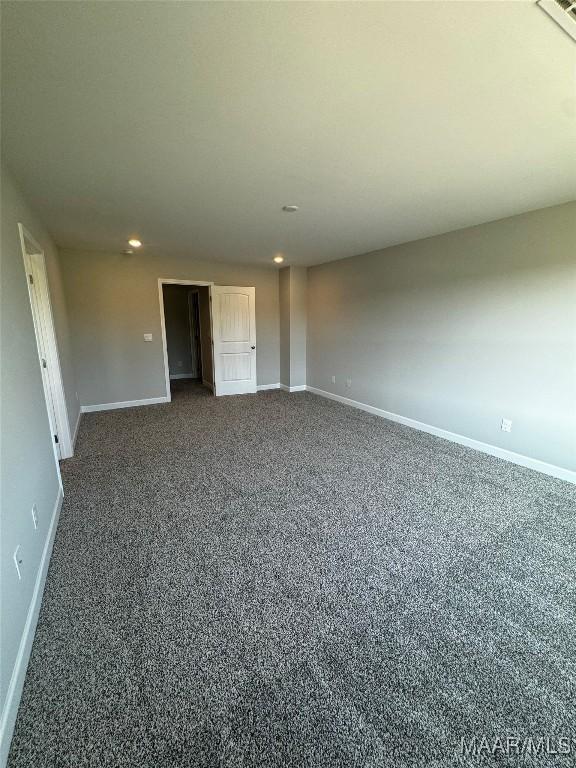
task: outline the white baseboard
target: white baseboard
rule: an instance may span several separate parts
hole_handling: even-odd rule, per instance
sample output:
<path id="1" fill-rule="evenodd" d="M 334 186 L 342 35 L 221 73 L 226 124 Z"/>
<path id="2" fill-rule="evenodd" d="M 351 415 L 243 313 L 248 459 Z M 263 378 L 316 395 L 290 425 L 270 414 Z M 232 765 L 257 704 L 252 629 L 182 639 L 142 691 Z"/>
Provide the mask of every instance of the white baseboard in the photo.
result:
<path id="1" fill-rule="evenodd" d="M 20 644 L 14 665 L 0 721 L 0 766 L 4 766 L 7 761 L 10 745 L 23 687 L 43 594 L 46 577 L 63 498 L 63 491 L 59 488 L 52 515 L 41 559 L 38 568 L 36 579 Z"/>
<path id="2" fill-rule="evenodd" d="M 145 406 L 162 403 L 166 403 L 170 402 L 170 398 L 164 396 L 159 397 L 137 400 L 88 405 L 81 406 L 81 412 L 86 413 L 134 407 Z"/>
<path id="3" fill-rule="evenodd" d="M 270 384 L 258 385 L 257 387 L 257 391 L 262 391 L 280 389 L 281 385 L 278 383 L 273 383 L 275 384 Z"/>
<path id="4" fill-rule="evenodd" d="M 406 417 L 329 392 L 307 385 L 306 390 L 312 393 L 353 407 L 404 425 L 442 438 L 542 473 L 563 480 L 576 484 L 576 472 L 554 465 L 502 448 L 455 433 Z"/>
<path id="5" fill-rule="evenodd" d="M 306 391 L 308 386 L 304 385 L 290 386 L 282 384 L 279 384 L 280 388 L 285 391 L 290 392 L 295 392 Z"/>
<path id="6" fill-rule="evenodd" d="M 199 377 L 195 374 L 191 373 L 182 373 L 178 374 L 170 374 L 169 378 L 171 379 L 169 380 L 186 379 L 195 379 Z"/>
<path id="7" fill-rule="evenodd" d="M 78 415 L 74 429 L 72 437 L 72 447 L 74 451 L 75 447 L 78 432 L 80 424 L 82 414 L 82 410 L 80 406 L 78 413 Z"/>

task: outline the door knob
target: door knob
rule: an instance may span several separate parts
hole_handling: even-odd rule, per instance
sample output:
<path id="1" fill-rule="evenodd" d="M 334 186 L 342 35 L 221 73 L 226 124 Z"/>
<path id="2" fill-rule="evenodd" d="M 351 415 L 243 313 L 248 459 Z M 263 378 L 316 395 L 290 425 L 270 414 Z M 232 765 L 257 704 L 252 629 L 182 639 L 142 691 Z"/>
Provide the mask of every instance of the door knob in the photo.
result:
<path id="1" fill-rule="evenodd" d="M 254 350 L 255 348 L 255 346 L 251 346 L 251 349 Z"/>

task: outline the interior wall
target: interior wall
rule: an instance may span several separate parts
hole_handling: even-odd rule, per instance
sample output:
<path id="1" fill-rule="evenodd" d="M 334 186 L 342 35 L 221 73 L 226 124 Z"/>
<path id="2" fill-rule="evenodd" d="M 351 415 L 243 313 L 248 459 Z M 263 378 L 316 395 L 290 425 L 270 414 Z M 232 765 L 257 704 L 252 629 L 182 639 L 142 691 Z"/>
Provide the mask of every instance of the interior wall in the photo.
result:
<path id="1" fill-rule="evenodd" d="M 279 276 L 280 312 L 280 360 L 281 384 L 286 387 L 301 387 L 306 385 L 307 286 L 307 267 L 288 266 L 280 269 Z"/>
<path id="2" fill-rule="evenodd" d="M 307 273 L 307 267 L 290 267 L 290 387 L 306 385 L 307 381 Z"/>
<path id="3" fill-rule="evenodd" d="M 196 375 L 195 366 L 192 356 L 191 343 L 191 332 L 189 308 L 189 298 L 190 286 L 174 285 L 163 285 L 164 312 L 167 343 L 167 349 L 170 375 L 189 376 Z"/>
<path id="4" fill-rule="evenodd" d="M 290 387 L 290 267 L 284 267 L 279 272 L 279 289 L 280 311 L 280 383 L 287 387 Z"/>
<path id="5" fill-rule="evenodd" d="M 21 195 L 6 169 L 2 167 L 1 258 L 1 334 L 2 364 L 0 377 L 2 430 L 0 513 L 1 538 L 0 593 L 2 663 L 0 667 L 0 700 L 3 734 L 0 758 L 4 755 L 27 661 L 27 653 L 23 647 L 21 677 L 17 680 L 11 709 L 7 705 L 7 696 L 29 612 L 44 551 L 50 540 L 49 535 L 60 487 L 40 369 L 34 329 L 18 229 L 20 221 L 44 248 L 54 321 L 72 431 L 75 426 L 79 412 L 68 344 L 66 312 L 56 251 L 50 238 Z M 22 563 L 22 579 L 18 579 L 13 559 L 14 551 L 19 544 Z M 38 529 L 34 528 L 31 511 L 34 504 L 38 512 Z"/>
<path id="6" fill-rule="evenodd" d="M 279 318 L 278 277 L 276 269 L 191 260 L 183 256 L 168 256 L 145 248 L 131 256 L 107 252 L 62 251 L 61 257 L 80 399 L 83 405 L 104 404 L 160 397 L 165 396 L 165 379 L 161 335 L 158 278 L 209 281 L 222 285 L 254 286 L 256 294 L 257 352 L 257 379 L 259 386 L 279 382 Z M 144 342 L 143 333 L 153 333 L 153 342 Z"/>
<path id="7" fill-rule="evenodd" d="M 576 203 L 569 203 L 360 256 L 309 268 L 308 333 L 308 385 L 568 469 L 576 470 Z M 513 420 L 511 433 L 501 431 L 502 417 Z"/>

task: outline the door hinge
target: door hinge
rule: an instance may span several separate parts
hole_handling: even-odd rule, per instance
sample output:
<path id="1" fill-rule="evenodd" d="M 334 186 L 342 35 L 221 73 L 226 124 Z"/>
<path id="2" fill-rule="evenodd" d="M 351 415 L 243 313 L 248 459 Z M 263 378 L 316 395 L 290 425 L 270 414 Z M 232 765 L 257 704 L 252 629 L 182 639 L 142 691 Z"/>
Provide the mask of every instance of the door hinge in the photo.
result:
<path id="1" fill-rule="evenodd" d="M 28 274 L 29 283 L 32 284 L 34 284 L 33 274 Z"/>
<path id="2" fill-rule="evenodd" d="M 45 370 L 47 367 L 47 363 L 45 359 L 43 358 L 41 362 L 42 362 L 42 366 Z"/>
<path id="3" fill-rule="evenodd" d="M 54 436 L 54 440 L 57 445 L 59 442 L 58 436 L 56 433 Z"/>

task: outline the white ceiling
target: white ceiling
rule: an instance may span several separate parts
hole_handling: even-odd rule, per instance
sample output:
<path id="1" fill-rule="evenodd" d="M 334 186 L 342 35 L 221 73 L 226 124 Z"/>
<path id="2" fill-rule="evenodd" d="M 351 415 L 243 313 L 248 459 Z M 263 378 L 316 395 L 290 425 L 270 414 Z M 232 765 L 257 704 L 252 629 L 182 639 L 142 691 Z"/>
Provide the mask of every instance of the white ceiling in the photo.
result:
<path id="1" fill-rule="evenodd" d="M 154 252 L 186 254 L 193 258 L 270 264 L 275 252 L 284 252 L 288 264 L 312 264 L 353 255 L 576 198 L 576 44 L 534 2 L 491 2 L 3 2 L 3 141 L 6 160 L 59 246 L 121 251 L 128 236 L 137 233 Z M 282 213 L 281 206 L 298 203 L 299 213 Z"/>

